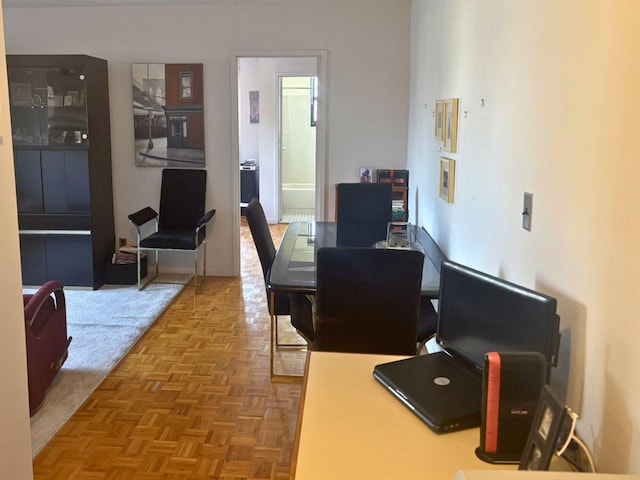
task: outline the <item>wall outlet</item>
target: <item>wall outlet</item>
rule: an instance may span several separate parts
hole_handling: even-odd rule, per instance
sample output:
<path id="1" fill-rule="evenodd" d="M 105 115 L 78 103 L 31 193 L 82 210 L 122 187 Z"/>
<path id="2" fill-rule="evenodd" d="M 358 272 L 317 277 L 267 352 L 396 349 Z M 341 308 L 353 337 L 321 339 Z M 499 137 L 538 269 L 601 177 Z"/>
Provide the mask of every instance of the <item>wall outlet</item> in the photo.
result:
<path id="1" fill-rule="evenodd" d="M 125 238 L 119 238 L 119 242 L 118 243 L 119 247 L 123 247 L 127 246 L 127 239 Z"/>
<path id="2" fill-rule="evenodd" d="M 525 192 L 524 195 L 522 215 L 522 228 L 528 231 L 531 231 L 532 213 L 532 198 L 533 194 L 529 192 Z"/>

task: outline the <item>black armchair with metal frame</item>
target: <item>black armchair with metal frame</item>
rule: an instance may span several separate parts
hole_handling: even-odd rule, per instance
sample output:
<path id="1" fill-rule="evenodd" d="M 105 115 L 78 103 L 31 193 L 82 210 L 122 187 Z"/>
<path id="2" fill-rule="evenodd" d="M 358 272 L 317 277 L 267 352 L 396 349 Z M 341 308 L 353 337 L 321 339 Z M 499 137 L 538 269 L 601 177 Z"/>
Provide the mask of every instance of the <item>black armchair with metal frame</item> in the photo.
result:
<path id="1" fill-rule="evenodd" d="M 141 289 L 159 275 L 159 251 L 172 251 L 193 252 L 195 257 L 195 265 L 193 283 L 195 294 L 206 276 L 206 226 L 214 217 L 216 210 L 212 209 L 205 212 L 206 186 L 206 170 L 184 169 L 163 169 L 162 177 L 159 213 L 149 206 L 127 216 L 137 229 L 138 273 L 138 289 Z M 155 275 L 142 284 L 141 271 L 141 256 L 143 251 L 155 251 Z M 143 238 L 141 227 L 151 220 L 155 220 L 155 232 Z M 204 250 L 203 257 L 202 274 L 203 280 L 198 284 L 198 260 L 200 247 Z"/>
<path id="2" fill-rule="evenodd" d="M 315 301 L 315 338 L 312 344 L 314 350 L 343 352 L 411 355 L 417 353 L 418 337 L 418 324 L 420 313 L 422 268 L 424 257 L 421 251 L 409 250 L 337 247 L 333 248 L 320 248 L 317 252 L 317 287 Z"/>
<path id="3" fill-rule="evenodd" d="M 245 211 L 246 218 L 250 229 L 262 268 L 269 311 L 272 318 L 272 343 L 271 348 L 306 348 L 314 338 L 313 319 L 311 304 L 304 294 L 275 293 L 271 294 L 268 283 L 269 272 L 275 256 L 276 250 L 263 208 L 258 199 L 254 198 L 249 203 Z M 290 316 L 291 323 L 298 333 L 306 342 L 305 344 L 293 343 L 281 343 L 279 337 L 278 316 Z"/>

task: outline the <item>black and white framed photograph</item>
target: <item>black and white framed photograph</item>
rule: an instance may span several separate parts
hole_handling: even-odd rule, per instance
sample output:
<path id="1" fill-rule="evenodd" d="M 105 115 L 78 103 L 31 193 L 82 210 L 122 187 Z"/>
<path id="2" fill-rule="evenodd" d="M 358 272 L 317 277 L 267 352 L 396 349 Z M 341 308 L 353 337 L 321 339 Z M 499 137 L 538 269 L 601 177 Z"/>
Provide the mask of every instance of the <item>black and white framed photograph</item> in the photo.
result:
<path id="1" fill-rule="evenodd" d="M 249 122 L 252 124 L 258 124 L 260 116 L 259 113 L 259 91 L 249 91 Z"/>
<path id="2" fill-rule="evenodd" d="M 441 141 L 443 140 L 443 114 L 444 100 L 436 100 L 435 104 L 434 117 L 434 138 L 435 138 Z"/>
<path id="3" fill-rule="evenodd" d="M 563 423 L 567 417 L 567 408 L 548 385 L 544 385 L 533 421 L 519 465 L 519 470 L 548 470 L 551 460 L 557 449 Z"/>
<path id="4" fill-rule="evenodd" d="M 448 203 L 453 203 L 454 199 L 455 173 L 455 160 L 441 156 L 440 161 L 439 190 L 439 196 Z"/>
<path id="5" fill-rule="evenodd" d="M 205 166 L 205 131 L 204 127 L 203 64 L 173 64 L 141 63 L 132 65 L 132 81 L 135 149 L 135 165 L 142 167 L 147 166 L 201 168 Z"/>
<path id="6" fill-rule="evenodd" d="M 448 152 L 457 153 L 458 119 L 458 98 L 451 98 L 443 101 L 443 150 Z"/>

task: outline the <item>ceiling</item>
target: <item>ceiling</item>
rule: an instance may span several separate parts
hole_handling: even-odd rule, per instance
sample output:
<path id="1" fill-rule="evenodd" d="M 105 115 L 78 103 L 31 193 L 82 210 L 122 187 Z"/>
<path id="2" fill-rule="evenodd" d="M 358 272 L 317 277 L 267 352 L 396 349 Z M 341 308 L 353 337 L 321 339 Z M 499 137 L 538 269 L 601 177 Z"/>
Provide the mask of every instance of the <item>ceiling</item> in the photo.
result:
<path id="1" fill-rule="evenodd" d="M 132 5 L 158 5 L 181 4 L 202 4 L 225 3 L 245 3 L 249 1 L 256 2 L 264 2 L 269 0 L 175 0 L 3 0 L 3 7 L 50 7 L 97 6 Z"/>
<path id="2" fill-rule="evenodd" d="M 145 5 L 165 5 L 206 4 L 233 3 L 337 3 L 366 3 L 373 0 L 2 0 L 3 7 L 22 7 L 26 8 L 39 7 L 61 7 L 104 6 L 122 6 Z M 402 3 L 408 0 L 377 0 L 390 3 Z"/>

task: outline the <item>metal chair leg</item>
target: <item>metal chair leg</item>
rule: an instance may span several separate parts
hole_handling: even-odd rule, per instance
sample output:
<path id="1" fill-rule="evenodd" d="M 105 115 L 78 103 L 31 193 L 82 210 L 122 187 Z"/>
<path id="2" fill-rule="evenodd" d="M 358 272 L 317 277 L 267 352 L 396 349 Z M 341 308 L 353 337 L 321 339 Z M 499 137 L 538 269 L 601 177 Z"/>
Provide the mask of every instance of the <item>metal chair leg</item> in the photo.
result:
<path id="1" fill-rule="evenodd" d="M 276 376 L 274 370 L 274 343 L 275 339 L 274 326 L 275 316 L 272 312 L 274 311 L 275 307 L 275 296 L 273 292 L 271 292 L 269 298 L 270 306 L 269 310 L 270 314 L 270 346 L 269 344 L 270 352 L 270 377 L 272 378 Z"/>
<path id="2" fill-rule="evenodd" d="M 275 345 L 276 349 L 303 349 L 308 347 L 308 342 L 303 344 L 297 343 L 280 343 L 279 338 L 278 316 L 273 314 L 275 325 Z"/>
<path id="3" fill-rule="evenodd" d="M 270 329 L 269 352 L 269 374 L 270 378 L 285 377 L 300 377 L 303 375 L 297 374 L 291 374 L 275 373 L 274 369 L 275 351 L 278 350 L 277 339 L 277 333 L 278 329 L 277 320 L 277 316 L 272 313 L 275 309 L 275 294 L 272 292 L 269 293 L 269 304 L 270 302 L 269 315 L 271 328 Z"/>

